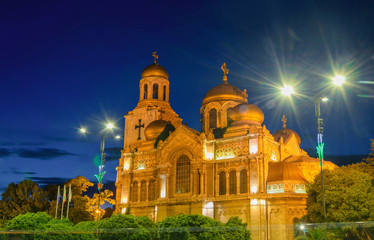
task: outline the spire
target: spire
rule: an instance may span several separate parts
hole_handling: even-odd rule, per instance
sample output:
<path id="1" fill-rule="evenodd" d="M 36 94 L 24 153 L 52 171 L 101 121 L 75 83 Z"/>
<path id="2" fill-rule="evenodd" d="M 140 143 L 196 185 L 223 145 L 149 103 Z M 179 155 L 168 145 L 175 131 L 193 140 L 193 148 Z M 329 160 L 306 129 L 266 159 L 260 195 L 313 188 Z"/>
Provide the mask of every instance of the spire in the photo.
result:
<path id="1" fill-rule="evenodd" d="M 229 69 L 227 68 L 226 63 L 223 63 L 223 66 L 222 64 L 221 68 L 224 74 L 223 78 L 223 82 L 226 83 L 227 83 L 227 74 L 229 73 Z"/>
<path id="2" fill-rule="evenodd" d="M 285 115 L 283 115 L 282 119 L 281 119 L 283 123 L 282 127 L 285 128 L 286 128 L 287 117 L 286 119 Z"/>
<path id="3" fill-rule="evenodd" d="M 160 57 L 158 56 L 156 51 L 154 51 L 152 55 L 154 58 L 154 64 L 158 64 L 157 61 L 157 59 Z"/>

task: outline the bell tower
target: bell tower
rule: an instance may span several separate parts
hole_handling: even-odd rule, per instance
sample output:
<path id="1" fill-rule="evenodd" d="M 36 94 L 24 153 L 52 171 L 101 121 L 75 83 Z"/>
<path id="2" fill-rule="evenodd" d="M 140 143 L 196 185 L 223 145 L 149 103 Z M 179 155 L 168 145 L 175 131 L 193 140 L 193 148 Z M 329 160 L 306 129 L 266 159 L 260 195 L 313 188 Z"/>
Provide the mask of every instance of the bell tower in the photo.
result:
<path id="1" fill-rule="evenodd" d="M 139 86 L 139 101 L 135 109 L 129 112 L 125 116 L 125 131 L 124 148 L 128 148 L 133 149 L 142 142 L 146 140 L 144 133 L 144 131 L 148 124 L 156 120 L 162 119 L 166 121 L 169 121 L 176 127 L 180 125 L 182 121 L 176 113 L 172 109 L 169 102 L 169 75 L 165 68 L 160 65 L 157 61 L 159 57 L 156 52 L 153 52 L 154 63 L 148 66 L 142 71 Z"/>

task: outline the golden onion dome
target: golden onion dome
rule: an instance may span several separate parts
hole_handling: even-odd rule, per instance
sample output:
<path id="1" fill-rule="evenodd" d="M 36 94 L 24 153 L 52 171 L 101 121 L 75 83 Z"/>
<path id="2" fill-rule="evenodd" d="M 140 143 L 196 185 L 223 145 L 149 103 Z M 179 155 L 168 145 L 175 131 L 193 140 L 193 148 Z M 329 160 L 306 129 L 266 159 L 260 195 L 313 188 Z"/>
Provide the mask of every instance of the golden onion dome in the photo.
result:
<path id="1" fill-rule="evenodd" d="M 269 167 L 267 181 L 268 183 L 272 182 L 291 181 L 298 182 L 302 182 L 306 183 L 307 181 L 304 176 L 301 170 L 295 164 L 282 161 L 283 162 L 269 162 Z"/>
<path id="2" fill-rule="evenodd" d="M 213 101 L 232 101 L 243 102 L 247 102 L 247 96 L 246 91 L 242 91 L 237 87 L 230 84 L 225 81 L 220 84 L 219 85 L 214 87 L 208 91 L 204 97 L 203 101 L 203 105 Z"/>
<path id="3" fill-rule="evenodd" d="M 283 141 L 287 141 L 292 135 L 296 135 L 295 136 L 299 145 L 301 144 L 301 139 L 297 132 L 293 130 L 287 128 L 283 128 L 281 129 L 276 131 L 273 135 L 274 139 L 279 142 L 281 137 L 283 137 Z"/>
<path id="4" fill-rule="evenodd" d="M 236 125 L 242 123 L 251 123 L 262 124 L 264 120 L 264 114 L 261 109 L 257 106 L 253 104 L 245 103 L 241 103 L 233 108 L 229 114 L 229 118 L 232 120 L 234 125 Z M 234 123 L 236 122 L 237 124 Z"/>
<path id="5" fill-rule="evenodd" d="M 147 140 L 152 140 L 157 138 L 162 132 L 168 124 L 168 122 L 160 119 L 161 120 L 156 120 L 150 123 L 145 129 L 145 136 Z"/>
<path id="6" fill-rule="evenodd" d="M 155 63 L 148 66 L 143 70 L 141 74 L 141 78 L 150 77 L 162 77 L 168 79 L 169 76 L 168 73 L 165 68 L 158 64 L 159 63 Z"/>

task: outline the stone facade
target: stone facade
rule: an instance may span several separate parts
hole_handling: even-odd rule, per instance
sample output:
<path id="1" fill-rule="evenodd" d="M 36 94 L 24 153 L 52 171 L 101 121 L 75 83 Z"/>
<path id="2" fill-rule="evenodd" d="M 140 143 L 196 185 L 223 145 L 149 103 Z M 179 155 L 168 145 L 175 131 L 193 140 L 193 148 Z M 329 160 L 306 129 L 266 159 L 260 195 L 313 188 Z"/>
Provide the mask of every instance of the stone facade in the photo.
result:
<path id="1" fill-rule="evenodd" d="M 224 64 L 224 79 L 222 83 L 208 91 L 203 101 L 201 112 L 202 132 L 187 127 L 169 105 L 169 84 L 167 71 L 155 62 L 142 72 L 139 103 L 136 108 L 125 116 L 125 141 L 117 169 L 116 194 L 116 211 L 141 216 L 147 216 L 155 222 L 162 220 L 166 217 L 183 213 L 188 214 L 202 214 L 223 222 L 228 221 L 230 217 L 237 216 L 248 224 L 253 239 L 293 239 L 293 221 L 306 214 L 306 185 L 320 170 L 318 160 L 310 157 L 300 147 L 300 138 L 297 133 L 285 127 L 272 136 L 263 123 L 264 117 L 262 111 L 257 106 L 248 103 L 246 91 L 242 91 L 226 81 L 228 70 Z M 324 167 L 333 168 L 333 164 L 326 161 Z"/>

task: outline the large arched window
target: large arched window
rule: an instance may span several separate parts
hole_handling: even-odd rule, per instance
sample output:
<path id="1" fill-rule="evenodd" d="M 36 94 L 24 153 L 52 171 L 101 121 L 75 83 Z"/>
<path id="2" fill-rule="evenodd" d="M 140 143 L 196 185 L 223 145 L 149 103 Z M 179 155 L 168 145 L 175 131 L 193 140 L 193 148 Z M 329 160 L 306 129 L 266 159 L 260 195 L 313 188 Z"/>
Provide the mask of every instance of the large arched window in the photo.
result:
<path id="1" fill-rule="evenodd" d="M 142 182 L 141 180 L 140 191 L 140 201 L 146 201 L 147 187 L 147 183 L 144 179 Z"/>
<path id="2" fill-rule="evenodd" d="M 156 184 L 155 180 L 150 180 L 148 188 L 148 200 L 150 201 L 154 201 L 155 199 L 156 188 Z"/>
<path id="3" fill-rule="evenodd" d="M 138 182 L 134 182 L 133 185 L 132 196 L 132 200 L 133 202 L 137 202 L 138 200 Z"/>
<path id="4" fill-rule="evenodd" d="M 148 85 L 146 84 L 144 84 L 144 92 L 143 99 L 147 99 L 148 91 Z"/>
<path id="5" fill-rule="evenodd" d="M 166 98 L 166 86 L 163 86 L 163 99 L 165 102 Z"/>
<path id="6" fill-rule="evenodd" d="M 240 193 L 247 193 L 248 186 L 247 181 L 247 173 L 246 169 L 242 169 L 244 170 L 241 170 L 240 175 Z"/>
<path id="7" fill-rule="evenodd" d="M 219 175 L 219 195 L 226 195 L 226 174 L 225 172 L 221 172 Z"/>
<path id="8" fill-rule="evenodd" d="M 190 160 L 186 155 L 182 155 L 177 159 L 176 168 L 176 193 L 186 193 L 190 192 Z"/>
<path id="9" fill-rule="evenodd" d="M 153 99 L 158 99 L 158 85 L 156 82 L 153 86 Z"/>
<path id="10" fill-rule="evenodd" d="M 236 194 L 237 192 L 237 185 L 236 170 L 235 172 L 234 170 L 230 172 L 229 179 L 229 193 L 232 194 Z"/>
<path id="11" fill-rule="evenodd" d="M 209 128 L 217 128 L 217 110 L 213 108 L 213 109 L 210 110 L 209 115 Z"/>

